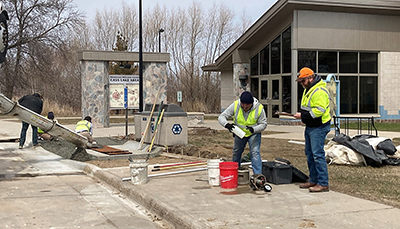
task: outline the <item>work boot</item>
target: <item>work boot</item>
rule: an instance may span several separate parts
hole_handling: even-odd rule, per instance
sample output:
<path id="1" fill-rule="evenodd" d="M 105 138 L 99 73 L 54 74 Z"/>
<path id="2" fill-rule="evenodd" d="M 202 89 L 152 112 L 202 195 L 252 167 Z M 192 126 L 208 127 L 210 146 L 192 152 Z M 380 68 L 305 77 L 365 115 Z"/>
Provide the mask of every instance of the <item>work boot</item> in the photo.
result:
<path id="1" fill-rule="evenodd" d="M 329 186 L 326 186 L 316 185 L 314 186 L 309 188 L 309 191 L 312 192 L 328 192 L 329 190 Z"/>
<path id="2" fill-rule="evenodd" d="M 307 182 L 305 183 L 303 183 L 298 186 L 303 189 L 313 187 L 317 185 L 318 184 Z"/>

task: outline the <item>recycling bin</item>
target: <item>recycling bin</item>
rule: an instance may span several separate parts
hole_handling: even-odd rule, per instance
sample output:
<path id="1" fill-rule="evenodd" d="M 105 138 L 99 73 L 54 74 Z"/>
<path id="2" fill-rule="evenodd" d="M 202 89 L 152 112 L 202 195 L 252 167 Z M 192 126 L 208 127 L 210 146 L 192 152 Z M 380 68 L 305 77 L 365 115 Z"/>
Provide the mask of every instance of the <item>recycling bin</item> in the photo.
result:
<path id="1" fill-rule="evenodd" d="M 177 105 L 173 104 L 164 104 L 162 108 L 164 111 L 162 118 L 158 125 L 157 124 L 158 118 L 161 113 L 159 103 L 155 107 L 153 115 L 151 118 L 150 125 L 147 131 L 147 134 L 144 140 L 144 143 L 151 143 L 151 142 L 155 133 L 154 144 L 163 146 L 165 145 L 169 146 L 176 145 L 186 145 L 188 142 L 188 134 L 187 113 L 183 111 L 183 109 Z M 135 115 L 135 137 L 138 142 L 141 138 L 148 124 L 149 118 L 153 104 L 146 104 L 144 111 Z M 158 129 L 156 132 L 156 128 Z"/>

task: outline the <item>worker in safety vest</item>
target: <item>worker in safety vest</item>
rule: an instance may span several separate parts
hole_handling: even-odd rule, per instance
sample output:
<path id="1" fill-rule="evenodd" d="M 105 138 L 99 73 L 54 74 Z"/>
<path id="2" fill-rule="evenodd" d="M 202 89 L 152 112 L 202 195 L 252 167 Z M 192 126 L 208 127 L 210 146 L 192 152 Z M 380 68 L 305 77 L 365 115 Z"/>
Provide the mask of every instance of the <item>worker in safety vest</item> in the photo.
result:
<path id="1" fill-rule="evenodd" d="M 38 114 L 41 114 L 43 107 L 43 98 L 41 94 L 39 93 L 35 93 L 31 95 L 26 95 L 19 99 L 18 102 L 21 106 L 25 107 L 34 112 Z M 23 121 L 22 122 L 22 127 L 20 135 L 19 145 L 19 149 L 22 149 L 24 145 L 26 138 L 26 133 L 28 128 L 30 124 Z M 37 127 L 32 125 L 31 124 L 32 130 L 32 142 L 34 147 L 39 146 L 38 140 Z"/>
<path id="2" fill-rule="evenodd" d="M 314 74 L 314 71 L 304 66 L 300 71 L 296 80 L 298 82 L 303 86 L 304 90 L 301 102 L 301 108 L 300 112 L 295 114 L 294 117 L 301 120 L 306 125 L 305 134 L 305 153 L 307 160 L 309 171 L 309 181 L 300 185 L 299 188 L 308 188 L 310 192 L 324 192 L 329 191 L 329 181 L 327 165 L 324 148 L 325 140 L 327 135 L 330 131 L 330 122 L 331 118 L 330 113 L 330 108 L 329 93 L 326 88 L 326 84 L 319 75 Z"/>
<path id="3" fill-rule="evenodd" d="M 89 143 L 96 144 L 92 136 L 93 134 L 93 125 L 91 122 L 92 120 L 90 116 L 86 116 L 83 120 L 79 121 L 76 125 L 75 132 L 80 134 L 88 139 Z"/>
<path id="4" fill-rule="evenodd" d="M 242 154 L 247 143 L 249 144 L 253 174 L 262 174 L 262 162 L 260 154 L 261 136 L 261 132 L 267 128 L 267 122 L 266 115 L 262 104 L 249 92 L 246 91 L 241 94 L 240 99 L 233 102 L 218 118 L 219 123 L 233 133 L 234 128 L 240 128 L 245 134 L 243 138 L 241 138 L 234 134 L 234 143 L 232 160 L 240 166 Z M 233 123 L 228 122 L 229 118 L 233 118 Z"/>
<path id="5" fill-rule="evenodd" d="M 52 138 L 53 136 L 42 130 L 43 129 L 38 128 L 38 131 L 39 139 L 48 140 Z M 48 112 L 47 118 L 51 120 L 56 121 L 54 118 L 54 113 L 50 111 L 51 112 Z"/>

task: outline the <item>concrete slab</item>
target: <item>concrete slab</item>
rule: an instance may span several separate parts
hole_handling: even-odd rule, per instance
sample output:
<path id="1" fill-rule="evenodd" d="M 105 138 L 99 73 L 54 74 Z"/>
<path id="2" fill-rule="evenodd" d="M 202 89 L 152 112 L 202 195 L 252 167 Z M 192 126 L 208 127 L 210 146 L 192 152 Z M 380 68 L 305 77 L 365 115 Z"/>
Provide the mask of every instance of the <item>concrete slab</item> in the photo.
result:
<path id="1" fill-rule="evenodd" d="M 380 228 L 398 228 L 396 220 L 400 215 L 400 209 L 331 191 L 324 193 L 311 193 L 307 190 L 299 189 L 297 184 L 272 185 L 273 189 L 269 194 L 262 191 L 252 191 L 247 185 L 240 186 L 236 189 L 223 189 L 219 187 L 213 187 L 208 184 L 206 171 L 199 172 L 150 178 L 148 184 L 134 185 L 128 181 L 122 182 L 121 178 L 129 176 L 129 167 L 124 168 L 103 169 L 104 174 L 93 174 L 97 177 L 101 177 L 120 190 L 126 191 L 130 196 L 161 216 L 173 222 L 175 226 L 186 228 L 323 228 L 356 228 Z"/>
<path id="2" fill-rule="evenodd" d="M 2 203 L 0 206 L 0 227 L 3 228 L 157 228 L 152 222 L 139 214 L 135 214 L 132 210 L 133 204 L 127 205 L 126 201 L 111 193 L 100 184 L 95 182 L 89 177 L 81 175 L 79 176 L 45 176 L 0 182 L 0 187 L 2 191 L 0 194 L 0 199 Z"/>

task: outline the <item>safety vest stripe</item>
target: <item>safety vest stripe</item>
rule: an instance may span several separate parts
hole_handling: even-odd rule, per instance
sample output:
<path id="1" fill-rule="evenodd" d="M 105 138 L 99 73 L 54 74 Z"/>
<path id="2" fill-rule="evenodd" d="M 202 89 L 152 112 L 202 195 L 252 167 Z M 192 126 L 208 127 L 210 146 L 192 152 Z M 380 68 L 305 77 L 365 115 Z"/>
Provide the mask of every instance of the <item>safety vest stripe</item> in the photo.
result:
<path id="1" fill-rule="evenodd" d="M 240 105 L 238 101 L 236 101 L 237 105 L 235 110 L 234 111 L 235 115 L 234 119 L 235 118 L 234 122 L 237 126 L 238 125 L 237 122 L 238 114 L 240 109 Z"/>
<path id="2" fill-rule="evenodd" d="M 258 105 L 255 111 L 254 119 L 257 120 L 259 115 L 259 110 L 260 106 L 259 105 L 261 104 L 258 104 Z"/>

